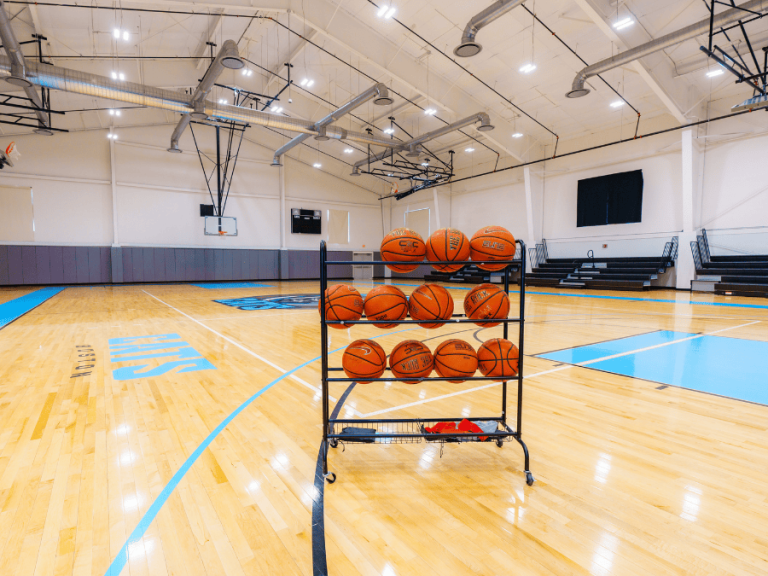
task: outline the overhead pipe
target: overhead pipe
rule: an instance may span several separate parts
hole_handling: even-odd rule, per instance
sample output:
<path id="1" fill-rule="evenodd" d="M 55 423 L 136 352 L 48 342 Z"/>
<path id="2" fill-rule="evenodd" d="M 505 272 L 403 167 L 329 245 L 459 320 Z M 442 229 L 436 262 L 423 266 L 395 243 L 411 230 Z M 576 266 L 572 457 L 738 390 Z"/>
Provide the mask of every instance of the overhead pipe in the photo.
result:
<path id="1" fill-rule="evenodd" d="M 489 131 L 495 128 L 490 122 L 488 114 L 481 112 L 478 113 L 423 135 L 401 143 L 394 147 L 394 152 L 399 152 L 406 149 L 412 150 L 429 141 L 478 122 L 482 123 L 477 129 L 481 131 Z M 349 175 L 354 176 L 360 176 L 359 169 L 364 165 L 384 159 L 393 152 L 388 150 L 371 156 L 357 162 L 353 166 L 353 172 Z"/>
<path id="2" fill-rule="evenodd" d="M 467 24 L 464 30 L 460 44 L 453 51 L 454 55 L 461 57 L 471 57 L 476 55 L 482 50 L 482 46 L 476 41 L 476 36 L 479 30 L 502 16 L 524 2 L 524 0 L 499 0 L 493 4 L 474 16 Z"/>
<path id="3" fill-rule="evenodd" d="M 104 76 L 35 62 L 26 62 L 27 79 L 35 85 L 58 90 L 99 98 L 103 98 L 145 107 L 162 109 L 187 114 L 197 109 L 210 118 L 232 121 L 314 135 L 318 133 L 313 122 L 231 105 L 215 104 L 208 100 L 192 105 L 191 96 L 183 93 L 144 85 L 136 83 L 113 80 Z M 365 133 L 349 131 L 337 127 L 327 126 L 326 133 L 331 139 L 346 140 L 390 148 L 396 146 L 397 142 L 387 139 L 379 139 Z M 5 79 L 11 76 L 12 62 L 8 57 L 0 56 L 0 78 Z"/>
<path id="4" fill-rule="evenodd" d="M 226 40 L 193 93 L 190 102 L 195 111 L 182 116 L 171 137 L 171 145 L 168 149 L 169 152 L 180 153 L 178 145 L 181 136 L 192 119 L 206 119 L 199 106 L 209 94 L 220 75 L 227 69 L 242 69 L 245 63 L 240 56 L 236 42 L 232 40 Z"/>
<path id="5" fill-rule="evenodd" d="M 10 76 L 5 78 L 7 82 L 22 87 L 27 96 L 32 102 L 36 108 L 35 112 L 42 127 L 35 130 L 37 133 L 49 135 L 53 134 L 50 129 L 50 117 L 44 111 L 44 107 L 41 99 L 32 84 L 27 78 L 26 69 L 26 62 L 20 45 L 17 40 L 13 31 L 5 9 L 5 3 L 0 0 L 0 39 L 10 60 L 11 65 Z"/>
<path id="6" fill-rule="evenodd" d="M 368 89 L 345 104 L 332 112 L 314 124 L 315 129 L 318 133 L 314 136 L 316 140 L 325 140 L 329 139 L 326 127 L 354 110 L 365 103 L 373 99 L 375 105 L 383 105 L 392 104 L 392 100 L 385 84 L 379 83 Z M 280 160 L 283 155 L 309 138 L 311 134 L 301 134 L 288 142 L 276 151 L 271 166 L 281 166 Z"/>
<path id="7" fill-rule="evenodd" d="M 628 50 L 589 66 L 580 71 L 573 81 L 571 91 L 565 95 L 570 98 L 578 98 L 586 95 L 591 91 L 584 86 L 587 79 L 672 46 L 704 34 L 709 34 L 710 27 L 714 29 L 722 27 L 747 17 L 750 12 L 764 13 L 768 11 L 768 0 L 751 0 L 734 8 L 729 9 L 715 15 L 713 19 L 708 18 L 632 49 Z"/>

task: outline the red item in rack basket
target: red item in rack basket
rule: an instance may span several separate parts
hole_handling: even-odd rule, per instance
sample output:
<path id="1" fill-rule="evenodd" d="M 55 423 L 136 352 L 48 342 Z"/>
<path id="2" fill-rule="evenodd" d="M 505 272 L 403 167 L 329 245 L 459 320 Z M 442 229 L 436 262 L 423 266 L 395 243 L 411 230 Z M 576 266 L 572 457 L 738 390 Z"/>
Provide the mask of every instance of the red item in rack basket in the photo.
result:
<path id="1" fill-rule="evenodd" d="M 455 422 L 439 422 L 433 426 L 424 428 L 426 432 L 437 434 L 464 433 L 483 433 L 482 429 L 472 422 L 464 418 L 457 426 Z M 480 436 L 479 440 L 483 441 L 487 440 L 488 436 Z"/>

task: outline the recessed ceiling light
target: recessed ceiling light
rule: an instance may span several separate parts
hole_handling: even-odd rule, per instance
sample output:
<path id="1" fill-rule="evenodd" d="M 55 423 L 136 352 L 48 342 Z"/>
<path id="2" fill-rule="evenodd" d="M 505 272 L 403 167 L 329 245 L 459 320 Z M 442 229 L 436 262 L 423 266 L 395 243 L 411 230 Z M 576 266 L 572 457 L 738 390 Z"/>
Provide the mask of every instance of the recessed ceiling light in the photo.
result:
<path id="1" fill-rule="evenodd" d="M 512 133 L 512 138 L 520 138 L 524 135 L 523 134 L 518 132 L 513 134 Z"/>
<path id="2" fill-rule="evenodd" d="M 113 140 L 117 140 L 118 138 L 117 134 L 112 133 L 108 133 L 107 136 L 107 138 Z"/>
<path id="3" fill-rule="evenodd" d="M 388 8 L 388 6 L 384 4 L 383 3 L 377 12 L 377 16 L 379 17 L 383 17 L 386 12 Z"/>
<path id="4" fill-rule="evenodd" d="M 609 105 L 613 108 L 619 108 L 624 105 L 625 102 L 620 100 L 619 101 L 615 101 Z"/>
<path id="5" fill-rule="evenodd" d="M 300 82 L 300 86 L 306 86 L 307 82 L 308 84 L 308 80 L 309 79 L 305 78 Z"/>
<path id="6" fill-rule="evenodd" d="M 121 80 L 121 81 L 125 80 L 125 76 L 124 73 L 118 72 L 113 71 L 111 74 L 111 78 L 114 80 Z"/>
<path id="7" fill-rule="evenodd" d="M 317 169 L 321 168 L 322 164 L 320 163 L 314 163 L 313 166 L 315 168 L 319 168 Z"/>
<path id="8" fill-rule="evenodd" d="M 396 8 L 394 7 L 390 7 L 390 8 L 386 13 L 384 16 L 385 19 L 389 19 L 393 17 L 396 12 Z"/>
<path id="9" fill-rule="evenodd" d="M 721 69 L 715 69 L 706 73 L 706 76 L 710 78 L 718 76 L 723 74 L 725 72 Z"/>
<path id="10" fill-rule="evenodd" d="M 420 164 L 422 165 L 420 166 L 428 167 L 429 165 L 429 163 L 428 162 L 424 162 Z"/>
<path id="11" fill-rule="evenodd" d="M 465 152 L 469 153 L 474 152 L 474 148 L 473 148 L 470 147 L 465 149 Z"/>
<path id="12" fill-rule="evenodd" d="M 520 72 L 523 73 L 527 74 L 535 70 L 536 69 L 536 65 L 531 63 L 527 64 L 526 64 L 519 69 Z"/>
<path id="13" fill-rule="evenodd" d="M 243 68 L 242 73 L 242 75 L 249 77 L 250 76 L 253 74 L 253 70 L 247 69 L 248 68 Z"/>
<path id="14" fill-rule="evenodd" d="M 109 111 L 109 115 L 113 116 L 115 114 L 115 110 L 110 109 Z"/>
<path id="15" fill-rule="evenodd" d="M 224 99 L 219 99 L 218 102 L 220 104 L 227 104 L 227 101 Z"/>
<path id="16" fill-rule="evenodd" d="M 631 18 L 627 17 L 623 19 L 616 22 L 613 26 L 615 30 L 620 30 L 628 27 L 634 24 L 634 22 Z"/>
<path id="17" fill-rule="evenodd" d="M 275 105 L 270 108 L 271 111 L 277 114 L 279 114 L 281 111 L 282 113 L 283 108 Z"/>
<path id="18" fill-rule="evenodd" d="M 386 4 L 382 4 L 377 12 L 377 16 L 380 18 L 388 19 L 393 17 L 396 12 L 396 7 Z"/>
<path id="19" fill-rule="evenodd" d="M 124 41 L 128 41 L 130 36 L 128 31 L 123 31 L 123 35 L 122 33 L 123 39 Z"/>
<path id="20" fill-rule="evenodd" d="M 427 108 L 424 112 L 424 114 L 429 115 L 435 115 L 437 111 L 433 108 Z"/>
<path id="21" fill-rule="evenodd" d="M 351 148 L 346 148 L 344 151 L 344 153 L 349 154 L 353 153 L 353 149 Z"/>
<path id="22" fill-rule="evenodd" d="M 119 39 L 121 34 L 119 29 L 115 28 L 113 31 L 113 34 L 116 39 Z"/>
<path id="23" fill-rule="evenodd" d="M 384 133 L 389 134 L 393 134 L 395 130 L 394 129 L 394 128 L 389 127 L 391 128 L 385 128 L 383 131 Z"/>

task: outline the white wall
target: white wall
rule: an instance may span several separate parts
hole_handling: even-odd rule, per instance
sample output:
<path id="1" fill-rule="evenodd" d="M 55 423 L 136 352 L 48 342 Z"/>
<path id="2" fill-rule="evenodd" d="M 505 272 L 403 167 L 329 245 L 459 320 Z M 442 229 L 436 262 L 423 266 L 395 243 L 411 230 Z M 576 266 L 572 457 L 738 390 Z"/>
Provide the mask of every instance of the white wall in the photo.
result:
<path id="1" fill-rule="evenodd" d="M 238 237 L 222 237 L 203 235 L 204 220 L 199 216 L 199 204 L 210 204 L 211 200 L 189 129 L 180 144 L 183 154 L 171 154 L 166 151 L 173 125 L 139 128 L 121 128 L 114 149 L 114 179 L 117 214 L 117 235 L 120 245 L 235 248 L 280 248 L 280 206 L 279 169 L 271 166 L 273 148 L 243 140 L 225 213 L 238 219 Z M 111 146 L 104 129 L 45 137 L 33 135 L 15 137 L 23 157 L 15 168 L 1 171 L 0 182 L 33 188 L 36 244 L 111 245 L 114 239 Z M 350 244 L 332 246 L 347 249 L 377 246 L 382 236 L 381 209 L 378 197 L 372 191 L 285 157 L 286 247 L 294 249 L 317 249 L 320 238 L 326 238 L 327 209 L 348 210 L 350 214 Z M 323 236 L 290 234 L 290 207 L 323 210 Z M 215 149 L 212 127 L 195 126 L 195 134 L 204 151 L 213 156 Z M 249 131 L 245 136 L 255 139 L 259 134 Z"/>

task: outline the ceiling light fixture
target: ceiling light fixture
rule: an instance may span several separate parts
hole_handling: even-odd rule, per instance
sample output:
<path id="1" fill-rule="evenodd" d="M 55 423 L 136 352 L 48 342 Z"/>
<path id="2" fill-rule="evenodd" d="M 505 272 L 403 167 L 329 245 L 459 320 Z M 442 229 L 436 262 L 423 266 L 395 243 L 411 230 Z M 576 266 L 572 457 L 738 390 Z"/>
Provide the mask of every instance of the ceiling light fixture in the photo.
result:
<path id="1" fill-rule="evenodd" d="M 520 138 L 524 135 L 523 134 L 518 132 L 511 135 L 512 138 Z"/>
<path id="2" fill-rule="evenodd" d="M 611 107 L 615 109 L 619 108 L 623 106 L 625 102 L 620 100 L 619 101 L 615 101 L 609 105 L 611 106 Z"/>
<path id="3" fill-rule="evenodd" d="M 623 19 L 616 22 L 612 27 L 616 30 L 620 30 L 628 27 L 634 24 L 634 22 L 631 18 L 627 17 Z"/>
<path id="4" fill-rule="evenodd" d="M 119 29 L 115 28 L 113 31 L 113 36 L 114 34 L 115 39 L 119 39 L 121 34 Z"/>
<path id="5" fill-rule="evenodd" d="M 307 82 L 308 84 L 308 80 L 309 79 L 305 78 L 300 82 L 300 86 L 306 86 Z"/>
<path id="6" fill-rule="evenodd" d="M 436 114 L 437 110 L 433 108 L 426 108 L 428 109 L 424 110 L 424 114 L 432 116 Z"/>
<path id="7" fill-rule="evenodd" d="M 465 152 L 469 153 L 474 152 L 475 149 L 470 147 L 471 148 L 467 148 L 466 147 Z"/>
<path id="8" fill-rule="evenodd" d="M 118 72 L 113 71 L 112 73 L 111 71 L 111 77 L 113 80 L 117 80 L 124 81 L 125 77 L 124 73 Z"/>
<path id="9" fill-rule="evenodd" d="M 242 75 L 249 77 L 253 74 L 253 70 L 247 69 L 248 68 L 243 68 Z"/>
<path id="10" fill-rule="evenodd" d="M 315 163 L 314 162 L 313 167 L 318 169 L 321 168 L 322 164 L 320 163 Z"/>
<path id="11" fill-rule="evenodd" d="M 706 73 L 706 77 L 712 78 L 723 74 L 725 72 L 721 69 L 715 69 Z"/>
<path id="12" fill-rule="evenodd" d="M 351 148 L 346 148 L 344 151 L 344 153 L 349 154 L 353 153 L 353 149 Z"/>
<path id="13" fill-rule="evenodd" d="M 224 99 L 219 99 L 218 102 L 220 104 L 227 104 L 227 101 Z"/>
<path id="14" fill-rule="evenodd" d="M 123 31 L 123 35 L 122 33 L 123 39 L 124 41 L 128 41 L 130 37 L 130 36 L 128 31 Z"/>
<path id="15" fill-rule="evenodd" d="M 108 133 L 107 136 L 107 138 L 113 140 L 117 140 L 118 138 L 117 134 L 112 133 Z"/>
<path id="16" fill-rule="evenodd" d="M 272 106 L 270 109 L 272 112 L 278 114 L 282 112 L 283 108 L 279 106 Z"/>
<path id="17" fill-rule="evenodd" d="M 382 4 L 377 12 L 377 17 L 387 19 L 389 19 L 393 17 L 397 10 L 394 6 L 389 5 L 385 4 Z"/>
<path id="18" fill-rule="evenodd" d="M 392 135 L 395 131 L 394 128 L 390 128 L 385 128 L 383 131 L 384 133 Z"/>
<path id="19" fill-rule="evenodd" d="M 428 167 L 429 165 L 429 163 L 425 161 L 421 163 L 421 166 Z"/>
<path id="20" fill-rule="evenodd" d="M 518 70 L 522 73 L 527 74 L 535 70 L 536 69 L 536 65 L 531 63 L 527 64 L 526 64 Z"/>

